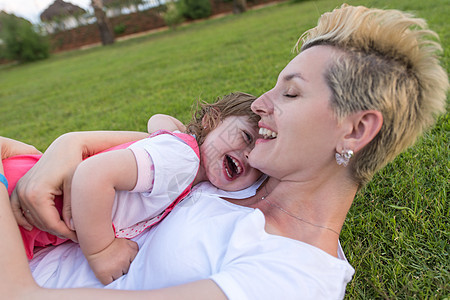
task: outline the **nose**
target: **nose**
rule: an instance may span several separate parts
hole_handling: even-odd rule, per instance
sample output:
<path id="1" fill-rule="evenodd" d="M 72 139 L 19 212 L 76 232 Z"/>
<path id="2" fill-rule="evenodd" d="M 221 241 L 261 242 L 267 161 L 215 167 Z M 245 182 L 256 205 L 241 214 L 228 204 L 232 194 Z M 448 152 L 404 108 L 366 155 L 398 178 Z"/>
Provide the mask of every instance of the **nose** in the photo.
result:
<path id="1" fill-rule="evenodd" d="M 249 155 L 252 150 L 254 145 L 250 146 L 249 146 L 244 149 L 243 154 L 246 160 L 248 161 Z"/>
<path id="2" fill-rule="evenodd" d="M 270 90 L 262 95 L 252 102 L 251 107 L 252 111 L 257 114 L 261 116 L 273 113 L 274 107 L 273 102 L 270 98 Z"/>

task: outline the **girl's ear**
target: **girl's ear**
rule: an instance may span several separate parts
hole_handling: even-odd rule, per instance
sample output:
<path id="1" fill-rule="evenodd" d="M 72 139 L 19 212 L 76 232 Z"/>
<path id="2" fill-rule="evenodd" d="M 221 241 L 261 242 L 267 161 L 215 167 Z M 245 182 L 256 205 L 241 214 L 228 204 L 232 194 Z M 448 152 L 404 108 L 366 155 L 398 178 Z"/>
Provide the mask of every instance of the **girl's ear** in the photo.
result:
<path id="1" fill-rule="evenodd" d="M 345 120 L 343 125 L 347 130 L 342 140 L 342 145 L 338 146 L 337 152 L 341 153 L 345 149 L 349 149 L 356 153 L 373 140 L 380 130 L 383 123 L 383 117 L 380 111 L 373 110 L 368 110 L 364 111 L 357 112 L 348 116 Z"/>
<path id="2" fill-rule="evenodd" d="M 209 126 L 209 118 L 206 113 L 202 118 L 202 127 L 203 129 L 207 129 Z"/>
<path id="3" fill-rule="evenodd" d="M 209 107 L 202 118 L 202 126 L 204 130 L 213 130 L 220 121 L 220 112 L 217 108 L 211 107 Z"/>

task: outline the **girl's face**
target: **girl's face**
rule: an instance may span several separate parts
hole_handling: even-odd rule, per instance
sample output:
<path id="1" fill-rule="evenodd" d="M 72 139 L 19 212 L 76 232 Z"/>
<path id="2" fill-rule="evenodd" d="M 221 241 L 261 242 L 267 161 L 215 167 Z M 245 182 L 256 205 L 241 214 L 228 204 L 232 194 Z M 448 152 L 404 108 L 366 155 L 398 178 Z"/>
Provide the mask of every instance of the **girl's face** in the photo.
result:
<path id="1" fill-rule="evenodd" d="M 324 77 L 324 72 L 331 61 L 338 54 L 331 46 L 315 46 L 300 53 L 288 64 L 280 74 L 275 87 L 254 101 L 251 109 L 261 117 L 259 133 L 264 137 L 257 140 L 255 147 L 250 155 L 250 164 L 254 167 L 269 175 L 281 180 L 300 180 L 304 181 L 321 176 L 323 171 L 335 165 L 334 158 L 336 145 L 339 135 L 339 125 L 329 105 L 329 101 L 332 95 Z"/>
<path id="2" fill-rule="evenodd" d="M 257 135 L 257 128 L 251 125 L 246 116 L 231 116 L 226 118 L 214 129 L 208 134 L 200 148 L 201 156 L 201 167 L 209 181 L 218 188 L 228 191 L 236 191 L 248 187 L 256 181 L 262 173 L 258 170 L 251 167 L 248 162 L 248 155 L 254 146 Z"/>

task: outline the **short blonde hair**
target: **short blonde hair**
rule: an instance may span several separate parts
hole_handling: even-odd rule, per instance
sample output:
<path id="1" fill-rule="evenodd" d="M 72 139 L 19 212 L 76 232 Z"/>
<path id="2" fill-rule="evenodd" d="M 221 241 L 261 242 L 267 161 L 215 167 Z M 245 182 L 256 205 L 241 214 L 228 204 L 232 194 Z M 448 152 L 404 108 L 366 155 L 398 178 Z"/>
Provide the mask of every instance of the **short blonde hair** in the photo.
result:
<path id="1" fill-rule="evenodd" d="M 415 18 L 410 14 L 394 10 L 369 9 L 364 7 L 353 7 L 345 5 L 321 16 L 316 27 L 309 30 L 303 34 L 297 43 L 296 48 L 302 43 L 300 51 L 318 45 L 328 45 L 338 48 L 343 53 L 325 72 L 325 78 L 332 92 L 331 106 L 339 120 L 349 114 L 364 110 L 377 110 L 383 114 L 383 125 L 378 135 L 351 160 L 350 166 L 353 172 L 353 178 L 360 188 L 368 182 L 375 173 L 408 147 L 412 145 L 425 129 L 433 124 L 437 115 L 445 111 L 447 90 L 449 86 L 447 72 L 440 66 L 437 54 L 443 51 L 437 41 L 437 34 L 427 28 L 426 22 L 422 19 Z"/>

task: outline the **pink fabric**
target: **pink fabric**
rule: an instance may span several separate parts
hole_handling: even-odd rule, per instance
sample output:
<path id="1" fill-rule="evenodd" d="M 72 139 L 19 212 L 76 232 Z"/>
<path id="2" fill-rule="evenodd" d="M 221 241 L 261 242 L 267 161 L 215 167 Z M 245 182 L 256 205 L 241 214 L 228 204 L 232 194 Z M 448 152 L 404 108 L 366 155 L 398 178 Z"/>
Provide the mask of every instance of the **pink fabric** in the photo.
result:
<path id="1" fill-rule="evenodd" d="M 30 168 L 34 166 L 41 156 L 42 155 L 19 155 L 3 160 L 4 172 L 9 184 L 8 191 L 10 196 L 18 181 Z M 62 239 L 46 232 L 42 231 L 35 227 L 30 231 L 28 231 L 19 225 L 19 227 L 25 247 L 26 254 L 30 260 L 33 256 L 33 251 L 35 247 L 44 247 L 50 245 L 58 245 L 68 240 L 66 239 Z M 62 196 L 55 196 L 55 205 L 61 216 L 62 202 Z M 113 150 L 126 148 L 134 142 L 130 142 L 122 145 L 116 146 L 101 152 L 105 152 Z"/>

